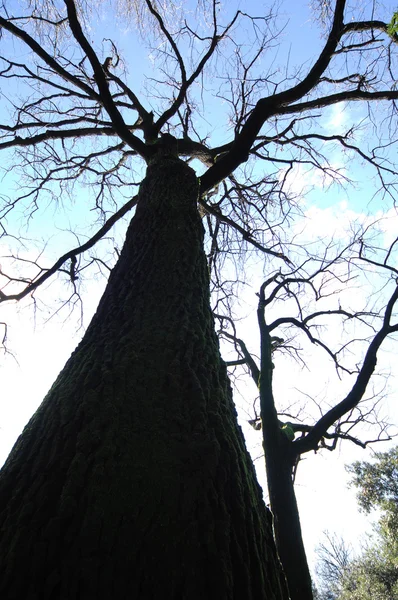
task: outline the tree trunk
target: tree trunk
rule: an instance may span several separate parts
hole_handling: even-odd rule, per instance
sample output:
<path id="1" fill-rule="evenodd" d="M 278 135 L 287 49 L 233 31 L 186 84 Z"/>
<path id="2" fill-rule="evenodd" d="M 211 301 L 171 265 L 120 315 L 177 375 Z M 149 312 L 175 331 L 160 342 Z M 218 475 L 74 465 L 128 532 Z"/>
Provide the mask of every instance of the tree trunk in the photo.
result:
<path id="1" fill-rule="evenodd" d="M 44 401 L 22 433 L 4 467 L 0 483 L 0 594 L 5 600 L 165 600 L 286 599 L 285 586 L 273 542 L 269 518 L 237 421 L 225 367 L 220 357 L 210 309 L 207 266 L 203 248 L 203 230 L 197 210 L 198 183 L 193 171 L 179 159 L 165 156 L 149 166 L 121 256 L 89 328 Z"/>
<path id="2" fill-rule="evenodd" d="M 280 441 L 271 448 L 269 444 L 264 444 L 266 459 L 267 482 L 271 509 L 273 514 L 275 539 L 278 551 L 286 576 L 291 600 L 313 600 L 312 583 L 303 541 L 299 515 L 292 476 L 293 461 L 289 451 L 291 444 L 288 439 L 283 439 L 284 434 L 277 430 Z"/>
<path id="3" fill-rule="evenodd" d="M 264 450 L 269 498 L 274 521 L 274 532 L 277 549 L 286 577 L 291 600 L 313 600 L 312 583 L 303 542 L 299 514 L 292 475 L 292 470 L 297 457 L 296 451 L 292 443 L 282 431 L 280 425 L 273 395 L 273 379 L 272 344 L 269 329 L 265 321 L 264 312 L 264 288 L 260 293 L 260 300 L 257 312 L 261 339 L 260 401 Z"/>

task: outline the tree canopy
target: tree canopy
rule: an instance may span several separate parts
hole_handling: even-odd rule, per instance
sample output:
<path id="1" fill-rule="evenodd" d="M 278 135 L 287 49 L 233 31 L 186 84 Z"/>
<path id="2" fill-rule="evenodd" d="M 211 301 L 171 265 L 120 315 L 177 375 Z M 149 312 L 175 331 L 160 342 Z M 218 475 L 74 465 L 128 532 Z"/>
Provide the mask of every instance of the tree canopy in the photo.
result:
<path id="1" fill-rule="evenodd" d="M 398 582 L 397 567 L 398 563 L 397 520 L 398 513 L 396 495 L 398 477 L 397 464 L 397 448 L 395 447 L 388 451 L 376 453 L 373 462 L 357 461 L 346 468 L 353 476 L 351 483 L 356 489 L 359 506 L 368 513 L 377 508 L 380 512 L 374 534 L 365 544 L 363 551 L 358 556 L 352 557 L 352 551 L 347 553 L 347 546 L 345 542 L 329 536 L 327 542 L 320 546 L 318 554 L 318 574 L 323 585 L 320 597 L 332 600 L 370 600 L 375 597 L 379 600 L 393 600 L 398 594 Z"/>
<path id="2" fill-rule="evenodd" d="M 142 168 L 153 152 L 160 132 L 178 139 L 178 153 L 193 162 L 200 178 L 203 222 L 207 232 L 207 250 L 213 277 L 213 289 L 219 293 L 218 312 L 226 311 L 247 250 L 264 253 L 267 274 L 293 264 L 304 271 L 309 258 L 290 229 L 301 191 L 292 181 L 315 170 L 327 185 L 350 180 L 346 165 L 354 160 L 374 168 L 381 193 L 393 198 L 395 191 L 394 167 L 389 150 L 394 143 L 395 119 L 395 34 L 387 31 L 391 17 L 387 10 L 381 14 L 386 20 L 366 18 L 372 15 L 372 2 L 356 14 L 356 3 L 315 4 L 326 36 L 318 58 L 290 68 L 284 64 L 286 55 L 277 36 L 286 28 L 287 16 L 272 9 L 255 15 L 207 1 L 186 14 L 171 3 L 162 8 L 149 2 L 120 4 L 118 14 L 104 3 L 90 8 L 88 3 L 21 3 L 5 4 L 1 21 L 3 50 L 1 76 L 19 103 L 4 94 L 1 150 L 5 153 L 4 169 L 11 189 L 17 175 L 20 192 L 3 196 L 2 240 L 10 246 L 11 259 L 2 261 L 2 301 L 36 297 L 36 290 L 52 276 L 61 277 L 74 298 L 82 276 L 92 268 L 105 269 L 92 249 L 136 203 L 131 191 L 142 178 Z M 57 204 L 73 217 L 70 247 L 64 232 L 64 253 L 48 266 L 48 259 L 23 256 L 24 245 L 16 240 L 18 228 L 10 215 L 19 208 L 33 231 L 34 218 L 41 217 L 45 206 Z M 325 110 L 344 101 L 348 107 L 362 101 L 367 108 L 343 130 L 335 133 L 324 127 Z M 108 25 L 116 20 L 112 30 L 119 38 L 115 43 L 90 26 L 90 19 L 98 19 Z M 75 205 L 80 194 L 84 199 L 76 215 L 67 207 L 68 197 Z M 88 219 L 100 224 L 91 236 L 78 220 L 88 225 Z M 301 42 L 294 22 L 288 30 L 296 44 Z M 133 67 L 128 66 L 131 43 L 138 55 Z M 46 227 L 47 250 L 50 255 L 52 236 Z M 116 30 L 127 26 L 129 43 Z M 278 53 L 282 56 L 280 69 L 275 68 Z M 116 44 L 126 46 L 126 58 Z M 336 152 L 341 153 L 338 167 L 335 161 Z M 15 51 L 22 58 L 14 61 Z"/>

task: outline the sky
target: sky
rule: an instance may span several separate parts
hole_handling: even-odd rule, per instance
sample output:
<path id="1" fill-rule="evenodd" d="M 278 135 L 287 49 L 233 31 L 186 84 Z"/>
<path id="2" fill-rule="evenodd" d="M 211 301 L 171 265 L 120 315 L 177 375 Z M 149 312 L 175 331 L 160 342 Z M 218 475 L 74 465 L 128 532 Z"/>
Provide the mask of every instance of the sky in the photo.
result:
<path id="1" fill-rule="evenodd" d="M 8 324 L 7 354 L 0 358 L 1 393 L 0 398 L 0 464 L 4 461 L 22 428 L 41 401 L 84 333 L 104 289 L 105 281 L 92 274 L 83 287 L 84 310 L 82 319 L 79 304 L 70 316 L 68 306 L 54 315 L 53 300 L 65 295 L 62 282 L 56 281 L 46 290 L 48 307 L 39 303 L 35 313 L 29 300 L 14 304 L 2 305 L 0 321 Z M 347 488 L 348 478 L 343 464 L 370 458 L 371 453 L 346 444 L 333 453 L 323 452 L 307 455 L 299 467 L 296 488 L 305 542 L 310 561 L 314 564 L 314 549 L 325 529 L 342 535 L 358 548 L 358 541 L 363 533 L 371 529 L 369 518 L 358 512 L 353 491 Z M 346 173 L 356 182 L 347 189 L 337 186 L 329 186 L 318 174 L 311 171 L 298 172 L 290 183 L 299 193 L 303 219 L 295 224 L 299 232 L 305 227 L 306 240 L 317 240 L 320 236 L 344 240 L 347 232 L 342 223 L 365 223 L 386 213 L 386 204 L 380 198 L 372 201 L 377 183 L 364 175 L 363 166 L 357 163 L 348 164 L 337 149 L 332 161 Z M 281 357 L 275 357 L 275 395 L 284 398 L 299 397 L 298 388 L 340 399 L 348 384 L 339 382 L 324 359 L 312 358 L 311 369 L 307 371 Z M 283 33 L 285 43 L 282 49 L 272 51 L 282 61 L 295 61 L 305 65 L 322 45 L 322 38 L 313 20 L 307 4 L 291 1 L 280 3 L 282 12 L 286 17 Z M 48 226 L 56 224 L 56 228 L 48 242 L 45 257 L 49 262 L 70 243 L 70 235 L 65 230 L 77 223 L 84 232 L 91 214 L 89 209 L 74 205 L 55 210 L 51 205 L 39 211 L 29 230 L 29 236 L 46 237 Z M 254 457 L 260 483 L 265 486 L 260 434 L 255 432 L 247 423 L 248 399 L 256 392 L 243 386 L 235 393 L 241 424 Z M 388 344 L 380 359 L 380 368 L 385 373 L 392 372 L 388 382 L 388 396 L 383 402 L 384 413 L 392 423 L 398 425 L 396 373 L 394 373 L 394 345 Z M 261 283 L 262 272 L 258 271 L 242 303 L 242 310 L 249 318 L 238 327 L 250 332 L 249 343 L 256 349 L 258 334 L 255 318 L 256 291 Z M 324 131 L 337 131 L 351 121 L 361 119 L 360 108 L 337 105 L 326 111 L 323 123 Z M 121 45 L 134 61 L 135 77 L 139 76 L 143 65 L 152 62 L 153 54 L 143 55 L 141 45 L 131 43 L 131 30 L 127 29 L 121 33 Z M 398 222 L 394 211 L 389 211 L 383 227 L 383 241 L 391 240 Z M 221 100 L 210 107 L 208 116 L 216 119 L 226 111 Z M 220 128 L 215 135 L 221 144 L 229 129 Z M 248 10 L 258 10 L 259 4 L 255 2 L 240 3 Z M 26 242 L 28 256 L 34 256 L 38 249 Z M 5 180 L 10 194 L 15 183 L 7 176 Z M 92 38 L 99 39 L 98 30 L 92 30 Z M 382 445 L 375 449 L 385 450 L 388 446 Z M 122 237 L 124 224 L 117 234 Z M 5 116 L 0 103 L 0 115 Z M 309 191 L 302 196 L 303 188 Z"/>

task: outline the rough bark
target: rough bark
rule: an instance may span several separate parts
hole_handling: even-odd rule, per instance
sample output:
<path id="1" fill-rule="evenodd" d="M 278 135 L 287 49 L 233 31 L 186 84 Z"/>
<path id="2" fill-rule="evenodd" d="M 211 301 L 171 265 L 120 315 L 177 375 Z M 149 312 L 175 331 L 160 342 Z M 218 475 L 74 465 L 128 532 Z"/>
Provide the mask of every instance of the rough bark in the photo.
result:
<path id="1" fill-rule="evenodd" d="M 2 471 L 0 482 L 0 595 L 8 600 L 120 600 L 124 599 L 257 600 L 286 598 L 285 586 L 273 542 L 270 521 L 237 422 L 225 368 L 220 357 L 210 309 L 207 266 L 203 250 L 203 230 L 197 210 L 198 182 L 192 170 L 183 162 L 170 156 L 151 163 L 140 191 L 136 214 L 129 228 L 124 249 L 89 328 L 44 401 L 19 438 Z"/>

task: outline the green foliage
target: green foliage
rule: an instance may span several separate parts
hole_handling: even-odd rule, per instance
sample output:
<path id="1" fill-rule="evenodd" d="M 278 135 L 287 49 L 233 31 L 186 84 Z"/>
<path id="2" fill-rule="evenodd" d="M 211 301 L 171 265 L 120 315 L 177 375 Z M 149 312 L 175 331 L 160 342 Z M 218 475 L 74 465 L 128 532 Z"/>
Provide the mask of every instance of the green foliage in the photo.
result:
<path id="1" fill-rule="evenodd" d="M 387 513 L 395 514 L 398 510 L 398 446 L 389 451 L 384 453 L 377 453 L 375 462 L 373 463 L 358 461 L 347 467 L 347 471 L 354 476 L 350 483 L 358 489 L 357 498 L 360 506 L 364 511 L 368 513 L 373 509 L 378 508 Z"/>
<path id="2" fill-rule="evenodd" d="M 398 34 L 398 11 L 394 12 L 393 16 L 390 22 L 387 27 L 387 33 L 392 37 L 393 37 Z"/>
<path id="3" fill-rule="evenodd" d="M 382 512 L 376 529 L 375 543 L 370 547 L 358 558 L 350 563 L 348 567 L 344 572 L 341 583 L 341 592 L 337 600 L 396 600 L 398 596 L 398 446 L 385 453 L 377 453 L 375 463 L 357 461 L 347 469 L 354 476 L 351 482 L 358 490 L 357 497 L 359 504 L 364 511 L 369 512 L 373 509 L 378 509 Z"/>
<path id="4" fill-rule="evenodd" d="M 320 600 L 398 600 L 398 446 L 387 452 L 376 454 L 374 462 L 357 461 L 346 469 L 353 475 L 351 484 L 357 488 L 357 497 L 360 507 L 367 513 L 377 508 L 381 515 L 370 543 L 360 556 L 343 564 L 339 560 L 341 545 L 332 543 L 333 539 L 329 538 L 327 547 L 323 546 L 323 550 L 327 549 L 327 555 L 318 552 L 320 559 L 317 569 L 322 584 Z M 335 571 L 330 571 L 330 564 L 342 564 L 336 580 Z"/>
<path id="5" fill-rule="evenodd" d="M 398 597 L 398 575 L 396 561 L 392 561 L 385 551 L 385 545 L 382 541 L 374 547 L 368 550 L 358 559 L 353 561 L 345 573 L 342 580 L 341 591 L 336 600 L 396 600 Z"/>

